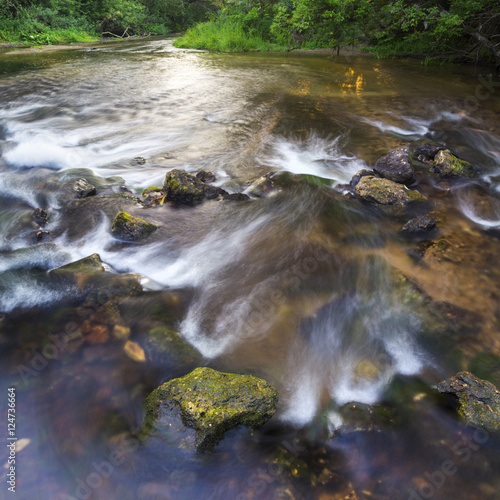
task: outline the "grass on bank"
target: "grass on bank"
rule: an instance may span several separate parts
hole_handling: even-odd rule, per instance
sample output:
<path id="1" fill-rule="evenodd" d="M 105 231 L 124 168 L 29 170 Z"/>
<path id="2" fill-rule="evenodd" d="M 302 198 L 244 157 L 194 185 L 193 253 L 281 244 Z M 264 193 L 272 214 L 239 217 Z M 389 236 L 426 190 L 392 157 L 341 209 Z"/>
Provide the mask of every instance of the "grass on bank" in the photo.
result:
<path id="1" fill-rule="evenodd" d="M 286 46 L 276 44 L 263 40 L 259 35 L 250 35 L 245 32 L 241 23 L 231 20 L 216 20 L 216 21 L 200 23 L 188 29 L 184 36 L 178 39 L 174 42 L 174 46 L 178 48 L 190 48 L 220 52 L 239 52 L 256 51 L 285 50 Z"/>

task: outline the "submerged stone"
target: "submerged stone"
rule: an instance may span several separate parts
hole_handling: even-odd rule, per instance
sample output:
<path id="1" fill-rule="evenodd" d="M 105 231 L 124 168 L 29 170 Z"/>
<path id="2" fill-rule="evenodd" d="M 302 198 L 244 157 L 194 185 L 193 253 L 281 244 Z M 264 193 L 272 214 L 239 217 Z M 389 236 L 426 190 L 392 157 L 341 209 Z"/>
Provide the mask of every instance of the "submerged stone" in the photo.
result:
<path id="1" fill-rule="evenodd" d="M 79 198 L 84 198 L 90 196 L 96 195 L 97 191 L 95 186 L 91 184 L 84 178 L 81 178 L 75 182 L 72 188 Z"/>
<path id="2" fill-rule="evenodd" d="M 275 190 L 275 186 L 273 180 L 267 176 L 262 176 L 251 184 L 247 192 L 251 195 L 257 197 L 264 197 L 268 196 Z"/>
<path id="3" fill-rule="evenodd" d="M 101 273 L 105 271 L 102 261 L 100 257 L 97 253 L 95 253 L 89 256 L 49 271 L 50 274 L 57 275 L 80 273 L 90 274 L 95 273 Z"/>
<path id="4" fill-rule="evenodd" d="M 415 190 L 409 190 L 404 186 L 388 179 L 374 177 L 373 175 L 362 176 L 355 188 L 355 194 L 364 201 L 375 204 L 401 206 L 405 206 L 413 202 L 426 200 L 425 196 Z"/>
<path id="5" fill-rule="evenodd" d="M 378 159 L 373 169 L 376 173 L 382 177 L 401 184 L 412 184 L 416 179 L 415 174 L 409 162 L 408 148 L 402 148 L 400 149 L 391 151 L 386 155 Z"/>
<path id="6" fill-rule="evenodd" d="M 174 169 L 166 175 L 163 189 L 166 195 L 167 200 L 190 205 L 202 201 L 205 195 L 205 183 L 196 177 L 182 170 Z"/>
<path id="7" fill-rule="evenodd" d="M 408 148 L 409 161 L 412 166 L 420 166 L 429 167 L 433 162 L 434 158 L 439 151 L 446 149 L 444 146 L 430 139 L 422 139 L 411 142 Z"/>
<path id="8" fill-rule="evenodd" d="M 433 217 L 429 216 L 420 216 L 409 220 L 401 229 L 401 233 L 409 235 L 416 235 L 428 232 L 436 227 L 436 221 Z"/>
<path id="9" fill-rule="evenodd" d="M 268 421 L 276 411 L 278 396 L 277 390 L 265 381 L 254 376 L 223 373 L 206 367 L 196 369 L 184 377 L 170 380 L 153 391 L 145 401 L 147 425 L 170 427 L 170 420 L 174 426 L 180 417 L 185 428 L 193 430 L 195 436 L 193 446 L 198 451 L 210 449 L 221 440 L 225 432 L 240 424 L 256 428 Z"/>
<path id="10" fill-rule="evenodd" d="M 112 227 L 112 231 L 113 235 L 123 240 L 130 241 L 137 241 L 145 238 L 157 229 L 157 226 L 142 219 L 130 215 L 122 211 L 115 216 L 115 218 Z"/>
<path id="11" fill-rule="evenodd" d="M 32 217 L 33 221 L 40 226 L 44 226 L 47 223 L 48 219 L 48 212 L 45 210 L 41 208 L 36 208 L 33 212 Z"/>
<path id="12" fill-rule="evenodd" d="M 449 150 L 441 150 L 436 155 L 434 159 L 434 164 L 432 168 L 433 171 L 443 177 L 456 177 L 473 178 L 477 173 L 475 167 L 470 163 L 464 160 L 462 160 L 453 155 Z"/>
<path id="13" fill-rule="evenodd" d="M 449 394 L 458 401 L 458 413 L 468 425 L 484 427 L 490 431 L 500 431 L 500 391 L 491 383 L 485 380 L 480 379 L 471 373 L 464 371 L 439 383 L 437 388 L 440 393 Z"/>
<path id="14" fill-rule="evenodd" d="M 216 180 L 216 176 L 210 171 L 201 170 L 196 173 L 196 178 L 202 181 L 202 182 L 209 183 L 213 182 Z"/>

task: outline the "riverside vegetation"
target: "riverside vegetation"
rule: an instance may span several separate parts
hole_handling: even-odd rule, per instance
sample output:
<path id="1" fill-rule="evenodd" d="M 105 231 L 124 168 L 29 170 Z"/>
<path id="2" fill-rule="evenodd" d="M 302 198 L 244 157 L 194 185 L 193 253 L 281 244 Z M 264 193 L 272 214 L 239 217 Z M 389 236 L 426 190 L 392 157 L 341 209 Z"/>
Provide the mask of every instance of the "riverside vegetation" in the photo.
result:
<path id="1" fill-rule="evenodd" d="M 28 0 L 0 0 L 0 40 L 46 44 L 62 42 L 91 41 L 102 35 L 123 37 L 132 35 L 163 34 L 187 30 L 184 36 L 176 41 L 176 46 L 227 52 L 326 48 L 339 49 L 344 46 L 353 45 L 381 57 L 394 56 L 419 56 L 427 63 L 434 61 L 484 62 L 500 66 L 500 4 L 494 0 L 452 0 L 445 2 L 434 0 L 229 0 L 46 0 L 39 2 Z"/>

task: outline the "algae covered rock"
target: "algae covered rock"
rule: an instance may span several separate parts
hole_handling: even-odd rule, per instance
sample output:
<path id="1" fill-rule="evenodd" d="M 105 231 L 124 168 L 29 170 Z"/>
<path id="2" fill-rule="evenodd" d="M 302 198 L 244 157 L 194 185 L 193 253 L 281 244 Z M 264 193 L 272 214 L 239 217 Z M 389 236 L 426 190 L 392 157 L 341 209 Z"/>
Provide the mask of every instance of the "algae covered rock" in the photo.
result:
<path id="1" fill-rule="evenodd" d="M 361 177 L 355 188 L 355 194 L 360 198 L 368 203 L 384 205 L 405 206 L 413 202 L 426 200 L 425 196 L 415 190 L 408 190 L 405 186 L 387 179 L 380 178 L 370 175 Z"/>
<path id="2" fill-rule="evenodd" d="M 123 240 L 130 241 L 137 241 L 145 238 L 157 229 L 157 226 L 139 218 L 130 215 L 122 211 L 120 211 L 115 218 L 112 227 L 112 231 L 113 235 Z"/>
<path id="3" fill-rule="evenodd" d="M 194 431 L 193 447 L 198 451 L 210 449 L 220 441 L 226 431 L 240 424 L 255 428 L 261 426 L 271 418 L 276 410 L 278 399 L 278 391 L 265 381 L 252 376 L 224 373 L 206 367 L 196 369 L 184 377 L 170 380 L 153 391 L 145 400 L 146 416 L 146 425 L 154 425 L 168 428 L 172 425 L 176 426 L 180 417 L 184 427 Z"/>
<path id="4" fill-rule="evenodd" d="M 415 174 L 409 162 L 408 148 L 402 148 L 400 149 L 391 151 L 386 155 L 378 159 L 373 169 L 376 173 L 382 177 L 401 184 L 412 184 L 416 179 Z"/>
<path id="5" fill-rule="evenodd" d="M 434 165 L 431 169 L 442 177 L 456 177 L 473 178 L 477 173 L 475 167 L 470 163 L 460 159 L 455 156 L 448 150 L 441 150 L 436 155 L 434 159 Z"/>
<path id="6" fill-rule="evenodd" d="M 205 183 L 196 177 L 182 170 L 174 169 L 166 175 L 163 190 L 166 194 L 167 200 L 190 205 L 202 201 L 205 195 Z"/>
<path id="7" fill-rule="evenodd" d="M 439 392 L 451 395 L 458 400 L 458 414 L 464 419 L 466 423 L 475 426 L 485 427 L 488 431 L 500 431 L 500 391 L 491 383 L 485 380 L 480 379 L 471 373 L 464 371 L 439 383 L 437 387 Z"/>
<path id="8" fill-rule="evenodd" d="M 55 275 L 65 275 L 79 273 L 91 274 L 96 273 L 101 273 L 105 271 L 102 261 L 100 257 L 97 253 L 95 253 L 79 260 L 51 270 L 48 274 Z"/>
<path id="9" fill-rule="evenodd" d="M 432 164 L 435 157 L 438 152 L 447 148 L 430 139 L 419 139 L 409 144 L 408 151 L 410 164 L 413 166 L 419 166 L 428 167 Z"/>

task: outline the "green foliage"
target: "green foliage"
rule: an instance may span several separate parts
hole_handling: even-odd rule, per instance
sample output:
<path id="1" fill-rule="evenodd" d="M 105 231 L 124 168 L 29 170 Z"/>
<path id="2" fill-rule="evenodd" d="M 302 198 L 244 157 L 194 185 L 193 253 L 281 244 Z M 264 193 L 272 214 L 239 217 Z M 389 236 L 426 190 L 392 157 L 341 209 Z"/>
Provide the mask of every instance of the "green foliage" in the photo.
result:
<path id="1" fill-rule="evenodd" d="M 179 48 L 188 47 L 192 48 L 225 52 L 241 52 L 252 51 L 275 50 L 281 48 L 255 35 L 248 35 L 244 29 L 243 23 L 239 21 L 228 19 L 221 19 L 211 22 L 207 22 L 198 24 L 187 31 L 185 36 L 175 41 L 174 45 Z"/>

